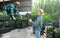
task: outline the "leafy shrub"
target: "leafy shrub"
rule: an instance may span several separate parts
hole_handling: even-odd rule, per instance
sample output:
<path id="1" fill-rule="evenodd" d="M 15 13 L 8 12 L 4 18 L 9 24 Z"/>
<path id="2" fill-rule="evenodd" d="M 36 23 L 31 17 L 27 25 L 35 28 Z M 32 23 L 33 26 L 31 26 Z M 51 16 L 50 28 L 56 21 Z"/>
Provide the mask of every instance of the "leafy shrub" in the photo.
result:
<path id="1" fill-rule="evenodd" d="M 48 26 L 47 29 L 49 30 L 53 30 L 53 26 Z"/>
<path id="2" fill-rule="evenodd" d="M 51 25 L 47 27 L 47 38 L 53 38 L 53 25 L 52 27 Z"/>
<path id="3" fill-rule="evenodd" d="M 60 33 L 57 27 L 56 29 L 55 27 L 54 32 L 54 38 L 60 38 Z"/>
<path id="4" fill-rule="evenodd" d="M 1 12 L 0 10 L 0 15 L 7 15 L 7 12 L 3 10 Z"/>
<path id="5" fill-rule="evenodd" d="M 58 29 L 59 28 L 55 28 L 52 26 L 48 26 L 47 29 L 47 38 L 60 38 L 60 33 Z"/>
<path id="6" fill-rule="evenodd" d="M 51 14 L 43 13 L 45 14 L 41 16 L 43 16 L 43 24 L 47 22 L 56 22 L 56 20 L 55 19 L 51 19 L 53 18 L 49 15 Z"/>

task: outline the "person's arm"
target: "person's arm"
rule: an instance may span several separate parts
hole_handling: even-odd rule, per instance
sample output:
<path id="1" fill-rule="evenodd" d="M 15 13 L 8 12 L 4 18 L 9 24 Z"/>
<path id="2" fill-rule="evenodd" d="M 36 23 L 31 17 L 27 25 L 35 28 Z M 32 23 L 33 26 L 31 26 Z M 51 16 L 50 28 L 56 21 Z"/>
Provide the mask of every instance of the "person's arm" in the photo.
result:
<path id="1" fill-rule="evenodd" d="M 12 17 L 14 16 L 14 10 L 11 6 L 10 9 Z"/>
<path id="2" fill-rule="evenodd" d="M 11 15 L 14 16 L 14 4 L 10 4 L 9 8 L 10 6 L 10 9 Z"/>
<path id="3" fill-rule="evenodd" d="M 32 21 L 32 19 L 29 19 L 29 22 L 33 24 L 32 25 L 34 28 L 36 24 L 37 26 L 38 22 L 35 20 L 36 21 Z"/>
<path id="4" fill-rule="evenodd" d="M 34 21 L 33 23 L 32 19 L 29 19 L 29 22 L 32 23 L 32 27 L 34 25 Z"/>
<path id="5" fill-rule="evenodd" d="M 19 11 L 18 8 L 15 8 L 16 14 L 19 15 Z"/>
<path id="6" fill-rule="evenodd" d="M 10 10 L 12 18 L 15 20 L 17 19 L 14 17 L 14 5 L 12 3 L 10 6 Z"/>

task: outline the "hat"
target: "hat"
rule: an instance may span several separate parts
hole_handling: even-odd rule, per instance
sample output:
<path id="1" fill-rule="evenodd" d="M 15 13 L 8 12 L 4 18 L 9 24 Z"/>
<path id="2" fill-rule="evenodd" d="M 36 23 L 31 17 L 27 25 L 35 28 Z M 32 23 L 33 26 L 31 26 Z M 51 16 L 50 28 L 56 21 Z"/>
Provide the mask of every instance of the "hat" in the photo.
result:
<path id="1" fill-rule="evenodd" d="M 16 4 L 20 6 L 20 2 L 16 1 L 17 2 L 13 2 Z"/>
<path id="2" fill-rule="evenodd" d="M 44 12 L 43 9 L 38 9 L 38 11 L 41 11 L 43 13 Z"/>
<path id="3" fill-rule="evenodd" d="M 38 12 L 39 10 L 42 14 L 43 16 L 44 14 L 44 10 L 42 9 L 38 9 Z"/>

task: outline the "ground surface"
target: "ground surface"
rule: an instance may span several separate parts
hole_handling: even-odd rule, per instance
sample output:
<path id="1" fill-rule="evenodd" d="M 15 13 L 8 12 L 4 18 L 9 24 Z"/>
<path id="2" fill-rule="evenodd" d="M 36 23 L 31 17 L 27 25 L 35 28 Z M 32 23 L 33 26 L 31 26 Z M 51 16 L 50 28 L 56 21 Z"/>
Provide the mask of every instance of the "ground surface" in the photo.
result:
<path id="1" fill-rule="evenodd" d="M 3 34 L 3 37 L 0 37 L 1 38 L 29 38 L 28 36 L 30 35 L 28 34 L 30 29 L 26 28 L 23 29 L 17 29 L 13 30 L 10 32 Z M 30 38 L 36 38 L 35 37 L 35 36 L 32 32 L 32 27 L 31 29 L 31 33 L 32 33 Z"/>

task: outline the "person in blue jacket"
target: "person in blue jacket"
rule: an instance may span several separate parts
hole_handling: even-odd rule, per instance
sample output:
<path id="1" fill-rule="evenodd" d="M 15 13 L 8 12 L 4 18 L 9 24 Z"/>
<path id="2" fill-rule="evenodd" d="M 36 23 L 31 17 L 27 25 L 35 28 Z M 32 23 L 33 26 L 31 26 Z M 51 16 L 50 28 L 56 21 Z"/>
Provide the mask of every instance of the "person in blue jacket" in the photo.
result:
<path id="1" fill-rule="evenodd" d="M 9 4 L 8 4 L 4 6 L 3 5 L 3 10 L 5 10 L 6 11 L 8 15 L 10 15 L 11 18 L 15 20 L 17 19 L 14 17 L 15 12 L 18 16 L 19 14 L 18 6 L 19 7 L 20 6 L 20 2 L 16 1 L 16 2 Z"/>
<path id="2" fill-rule="evenodd" d="M 38 16 L 36 20 L 33 22 L 31 19 L 30 22 L 32 22 L 32 23 L 34 30 L 36 37 L 37 38 L 41 38 L 40 34 L 42 27 L 42 15 L 44 11 L 42 9 L 38 9 L 38 13 L 37 11 Z"/>

